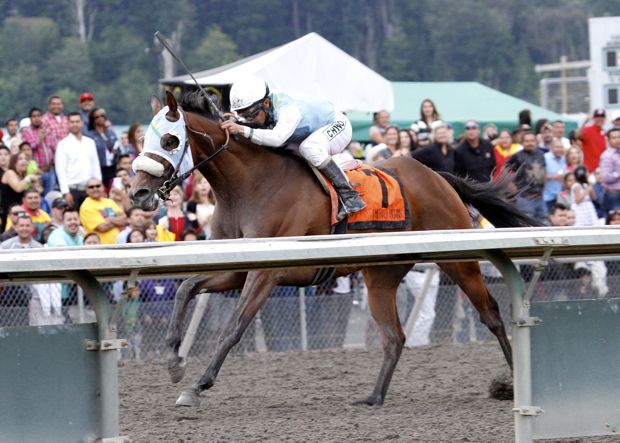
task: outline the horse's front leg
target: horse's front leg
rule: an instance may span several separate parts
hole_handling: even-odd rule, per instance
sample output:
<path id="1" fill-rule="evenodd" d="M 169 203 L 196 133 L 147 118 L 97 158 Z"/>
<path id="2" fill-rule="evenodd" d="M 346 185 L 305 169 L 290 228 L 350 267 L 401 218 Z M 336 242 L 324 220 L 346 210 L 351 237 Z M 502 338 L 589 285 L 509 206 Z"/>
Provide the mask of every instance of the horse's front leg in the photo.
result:
<path id="1" fill-rule="evenodd" d="M 234 311 L 218 340 L 218 344 L 207 369 L 199 381 L 188 390 L 183 391 L 176 403 L 177 406 L 198 406 L 200 402 L 199 395 L 202 391 L 211 388 L 228 353 L 234 345 L 239 342 L 244 332 L 258 311 L 263 305 L 278 282 L 278 273 L 271 271 L 254 271 L 248 273 L 242 292 Z"/>
<path id="2" fill-rule="evenodd" d="M 220 273 L 208 275 L 195 275 L 184 281 L 177 290 L 173 311 L 170 320 L 165 340 L 168 366 L 168 370 L 173 383 L 177 383 L 184 377 L 185 371 L 185 360 L 179 356 L 179 350 L 182 340 L 182 326 L 190 301 L 199 293 L 204 291 L 211 292 L 221 292 L 242 287 L 245 277 L 245 273 Z"/>

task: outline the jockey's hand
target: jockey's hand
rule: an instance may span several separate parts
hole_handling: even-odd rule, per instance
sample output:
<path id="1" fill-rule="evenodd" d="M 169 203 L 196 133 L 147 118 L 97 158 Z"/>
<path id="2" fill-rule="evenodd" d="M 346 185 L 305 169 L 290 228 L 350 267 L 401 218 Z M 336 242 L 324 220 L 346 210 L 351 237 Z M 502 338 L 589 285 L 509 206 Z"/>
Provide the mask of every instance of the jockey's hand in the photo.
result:
<path id="1" fill-rule="evenodd" d="M 220 127 L 224 130 L 228 130 L 232 135 L 239 134 L 243 135 L 244 133 L 244 126 L 238 124 L 232 121 L 228 120 L 229 121 L 224 121 L 220 123 Z"/>

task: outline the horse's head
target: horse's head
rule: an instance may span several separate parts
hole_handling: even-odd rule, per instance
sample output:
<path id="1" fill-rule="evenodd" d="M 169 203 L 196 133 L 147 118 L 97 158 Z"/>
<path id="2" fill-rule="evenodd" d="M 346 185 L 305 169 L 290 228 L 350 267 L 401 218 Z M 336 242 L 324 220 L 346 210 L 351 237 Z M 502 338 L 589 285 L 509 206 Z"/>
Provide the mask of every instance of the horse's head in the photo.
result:
<path id="1" fill-rule="evenodd" d="M 193 161 L 191 151 L 187 145 L 188 141 L 184 116 L 178 106 L 175 98 L 170 92 L 166 92 L 166 107 L 162 107 L 161 101 L 154 96 L 151 100 L 151 107 L 154 116 L 145 134 L 143 150 L 133 163 L 133 169 L 136 174 L 132 182 L 130 194 L 133 205 L 149 211 L 157 209 L 160 199 L 158 192 L 165 182 L 173 177 L 174 173 L 181 174 L 193 168 Z"/>

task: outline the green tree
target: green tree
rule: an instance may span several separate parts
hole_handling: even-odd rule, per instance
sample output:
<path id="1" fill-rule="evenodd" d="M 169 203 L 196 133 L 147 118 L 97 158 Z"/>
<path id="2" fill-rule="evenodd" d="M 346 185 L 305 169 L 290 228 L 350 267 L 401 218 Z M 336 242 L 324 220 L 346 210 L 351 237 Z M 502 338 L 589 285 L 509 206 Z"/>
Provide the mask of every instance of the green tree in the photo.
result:
<path id="1" fill-rule="evenodd" d="M 203 70 L 216 67 L 236 61 L 240 58 L 237 46 L 218 26 L 211 26 L 208 30 L 206 35 L 198 47 L 191 51 L 187 63 L 194 69 L 199 70 Z"/>

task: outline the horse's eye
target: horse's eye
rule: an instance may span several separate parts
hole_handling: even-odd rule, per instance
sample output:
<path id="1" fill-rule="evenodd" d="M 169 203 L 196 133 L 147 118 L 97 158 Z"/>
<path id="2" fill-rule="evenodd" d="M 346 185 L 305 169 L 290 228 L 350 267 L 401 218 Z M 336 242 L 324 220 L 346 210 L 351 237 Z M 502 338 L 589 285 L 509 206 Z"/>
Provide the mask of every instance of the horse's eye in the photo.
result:
<path id="1" fill-rule="evenodd" d="M 167 138 L 165 142 L 163 142 L 163 148 L 166 150 L 170 150 L 174 149 L 178 146 L 179 142 L 178 138 L 175 136 L 171 136 Z"/>

